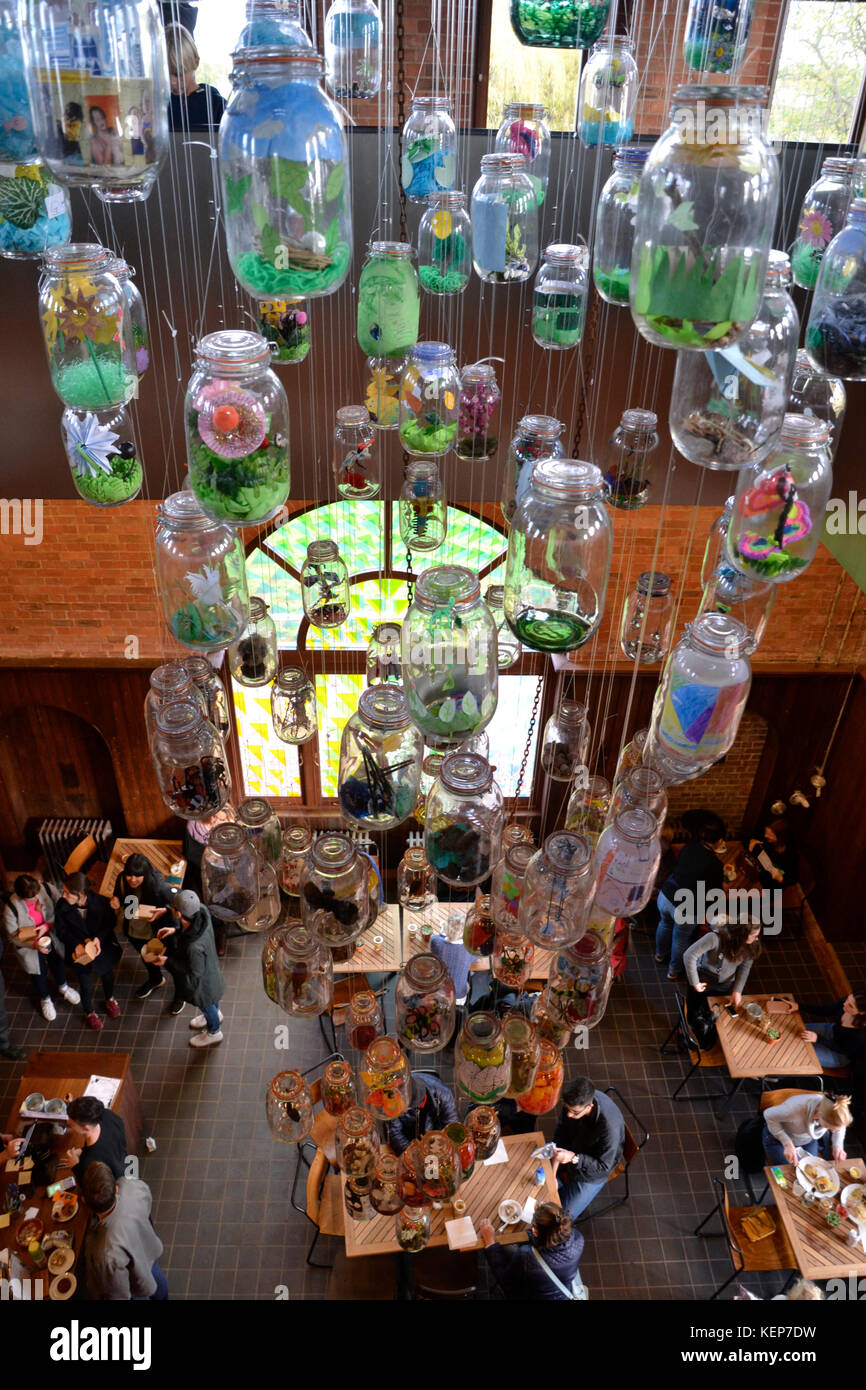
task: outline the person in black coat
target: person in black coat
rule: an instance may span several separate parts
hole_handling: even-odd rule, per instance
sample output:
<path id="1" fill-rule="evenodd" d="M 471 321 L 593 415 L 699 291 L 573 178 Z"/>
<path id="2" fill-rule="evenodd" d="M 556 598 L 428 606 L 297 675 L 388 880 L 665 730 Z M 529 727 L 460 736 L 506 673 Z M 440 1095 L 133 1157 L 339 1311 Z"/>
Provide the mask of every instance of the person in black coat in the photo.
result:
<path id="1" fill-rule="evenodd" d="M 830 1005 L 801 1005 L 802 1012 L 823 1020 L 802 1032 L 803 1040 L 814 1043 L 817 1057 L 822 1067 L 831 1069 L 844 1068 L 866 1063 L 866 990 L 850 994 Z"/>
<path id="2" fill-rule="evenodd" d="M 200 1011 L 189 1023 L 194 1032 L 189 1045 L 198 1048 L 221 1043 L 224 1037 L 220 1026 L 223 1017 L 219 1004 L 225 990 L 225 982 L 219 967 L 210 913 L 194 892 L 185 889 L 172 898 L 173 925 L 158 928 L 157 937 L 163 942 L 164 954 L 155 960 L 156 965 L 165 965 L 175 980 L 175 998 L 168 1011 L 174 1015 L 179 1014 L 187 1002 L 194 1004 Z"/>
<path id="3" fill-rule="evenodd" d="M 762 837 L 749 840 L 749 852 L 755 856 L 764 855 L 771 865 L 762 864 L 760 869 L 760 885 L 767 889 L 784 889 L 797 883 L 799 875 L 799 857 L 796 848 L 792 842 L 789 823 L 783 817 L 767 823 Z"/>
<path id="4" fill-rule="evenodd" d="M 554 1133 L 555 1151 L 553 1165 L 563 1207 L 574 1220 L 590 1203 L 595 1195 L 602 1189 L 621 1158 L 625 1136 L 625 1122 L 622 1113 L 610 1097 L 595 1088 L 592 1082 L 584 1077 L 576 1077 L 562 1092 L 563 1108 Z"/>
<path id="5" fill-rule="evenodd" d="M 97 1031 L 103 1028 L 102 1022 L 94 1010 L 94 980 L 100 979 L 105 1002 L 105 1011 L 112 1018 L 119 1018 L 121 1011 L 114 994 L 114 969 L 122 951 L 115 938 L 115 915 L 107 898 L 90 890 L 86 876 L 82 872 L 66 875 L 62 892 L 55 911 L 55 929 L 66 950 L 66 963 L 73 965 L 77 973 L 83 1009 L 88 1026 Z M 96 955 L 92 960 L 85 956 L 78 958 L 78 954 L 87 943 L 96 944 Z"/>
<path id="6" fill-rule="evenodd" d="M 125 1127 L 120 1116 L 105 1106 L 98 1097 L 85 1095 L 74 1099 L 67 1106 L 67 1114 L 73 1128 L 67 1133 L 74 1145 L 67 1152 L 78 1155 L 73 1171 L 80 1187 L 87 1166 L 96 1162 L 106 1163 L 116 1179 L 126 1176 L 127 1141 Z"/>
<path id="7" fill-rule="evenodd" d="M 447 1125 L 459 1121 L 455 1099 L 450 1089 L 436 1076 L 422 1072 L 414 1072 L 412 1078 L 412 1105 L 398 1118 L 389 1123 L 388 1132 L 389 1144 L 396 1154 L 402 1153 L 411 1142 L 428 1132 L 443 1130 Z"/>
<path id="8" fill-rule="evenodd" d="M 117 915 L 117 922 L 133 950 L 139 955 L 143 943 L 153 936 L 153 921 L 160 921 L 170 909 L 171 893 L 161 874 L 142 853 L 134 853 L 128 856 L 115 881 L 110 905 Z M 145 999 L 155 990 L 164 986 L 165 982 L 161 969 L 145 961 L 146 979 L 134 992 L 136 998 Z M 141 907 L 150 908 L 151 912 L 140 915 Z"/>
<path id="9" fill-rule="evenodd" d="M 499 1246 L 496 1242 L 492 1224 L 487 1218 L 479 1223 L 479 1235 L 483 1243 L 484 1254 L 506 1299 L 519 1300 L 569 1301 L 569 1296 L 559 1285 L 571 1292 L 584 1246 L 584 1239 L 567 1212 L 554 1203 L 544 1203 L 536 1208 L 527 1243 Z"/>
<path id="10" fill-rule="evenodd" d="M 683 955 L 704 918 L 698 914 L 699 885 L 703 884 L 704 898 L 712 890 L 722 889 L 724 882 L 724 870 L 718 855 L 724 844 L 725 825 L 715 813 L 704 810 L 686 813 L 682 819 L 690 838 L 679 853 L 672 872 L 662 885 L 657 897 L 659 920 L 655 943 L 655 961 L 660 964 L 668 964 L 668 979 L 674 981 L 684 978 Z M 690 900 L 675 896 L 684 892 L 691 895 Z"/>

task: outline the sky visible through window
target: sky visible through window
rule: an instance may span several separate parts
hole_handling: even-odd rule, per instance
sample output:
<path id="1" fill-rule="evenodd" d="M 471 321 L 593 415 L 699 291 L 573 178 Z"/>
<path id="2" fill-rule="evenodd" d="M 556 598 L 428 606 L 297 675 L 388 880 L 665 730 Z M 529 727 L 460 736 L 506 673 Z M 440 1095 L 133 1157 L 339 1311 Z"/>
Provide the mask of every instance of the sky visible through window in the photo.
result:
<path id="1" fill-rule="evenodd" d="M 769 133 L 772 140 L 821 142 L 828 144 L 843 144 L 856 137 L 851 131 L 866 63 L 866 5 L 858 0 L 792 0 L 783 40 L 772 104 Z"/>

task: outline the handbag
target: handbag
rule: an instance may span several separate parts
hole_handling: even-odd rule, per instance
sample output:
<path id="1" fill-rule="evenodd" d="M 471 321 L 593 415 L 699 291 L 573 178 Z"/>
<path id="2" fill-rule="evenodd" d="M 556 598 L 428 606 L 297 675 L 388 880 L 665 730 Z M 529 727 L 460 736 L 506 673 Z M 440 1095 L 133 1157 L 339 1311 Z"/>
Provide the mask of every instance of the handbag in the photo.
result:
<path id="1" fill-rule="evenodd" d="M 538 1264 L 568 1301 L 588 1301 L 588 1291 L 580 1278 L 579 1273 L 574 1276 L 570 1290 L 563 1283 L 544 1260 L 535 1247 L 530 1246 L 532 1253 Z"/>

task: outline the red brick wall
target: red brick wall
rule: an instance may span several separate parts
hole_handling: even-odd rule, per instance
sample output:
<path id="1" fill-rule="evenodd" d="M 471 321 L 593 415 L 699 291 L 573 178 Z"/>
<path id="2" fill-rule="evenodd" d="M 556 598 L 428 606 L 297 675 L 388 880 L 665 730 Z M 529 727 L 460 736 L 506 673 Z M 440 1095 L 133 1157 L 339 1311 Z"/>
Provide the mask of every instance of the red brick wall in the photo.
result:
<path id="1" fill-rule="evenodd" d="M 669 792 L 669 821 L 681 817 L 685 811 L 702 807 L 711 807 L 725 821 L 729 838 L 740 839 L 754 828 L 744 823 L 750 795 L 767 737 L 767 722 L 760 715 L 747 711 L 743 716 L 735 744 L 724 760 L 697 779 L 671 788 Z"/>

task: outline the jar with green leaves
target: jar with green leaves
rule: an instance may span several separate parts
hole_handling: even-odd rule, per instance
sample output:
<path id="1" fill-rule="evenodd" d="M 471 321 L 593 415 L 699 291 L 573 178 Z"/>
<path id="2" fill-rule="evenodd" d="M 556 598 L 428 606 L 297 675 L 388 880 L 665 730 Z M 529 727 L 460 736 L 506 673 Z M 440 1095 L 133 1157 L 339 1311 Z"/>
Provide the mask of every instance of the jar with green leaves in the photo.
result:
<path id="1" fill-rule="evenodd" d="M 420 307 L 418 275 L 413 264 L 413 248 L 406 242 L 372 241 L 369 245 L 358 283 L 357 332 L 358 343 L 365 354 L 391 358 L 405 355 L 416 343 L 418 335 Z"/>
<path id="2" fill-rule="evenodd" d="M 593 269 L 593 281 L 600 297 L 609 303 L 621 306 L 628 305 L 635 218 L 640 180 L 649 152 L 648 147 L 624 146 L 615 151 L 613 169 L 600 194 L 596 212 Z"/>

